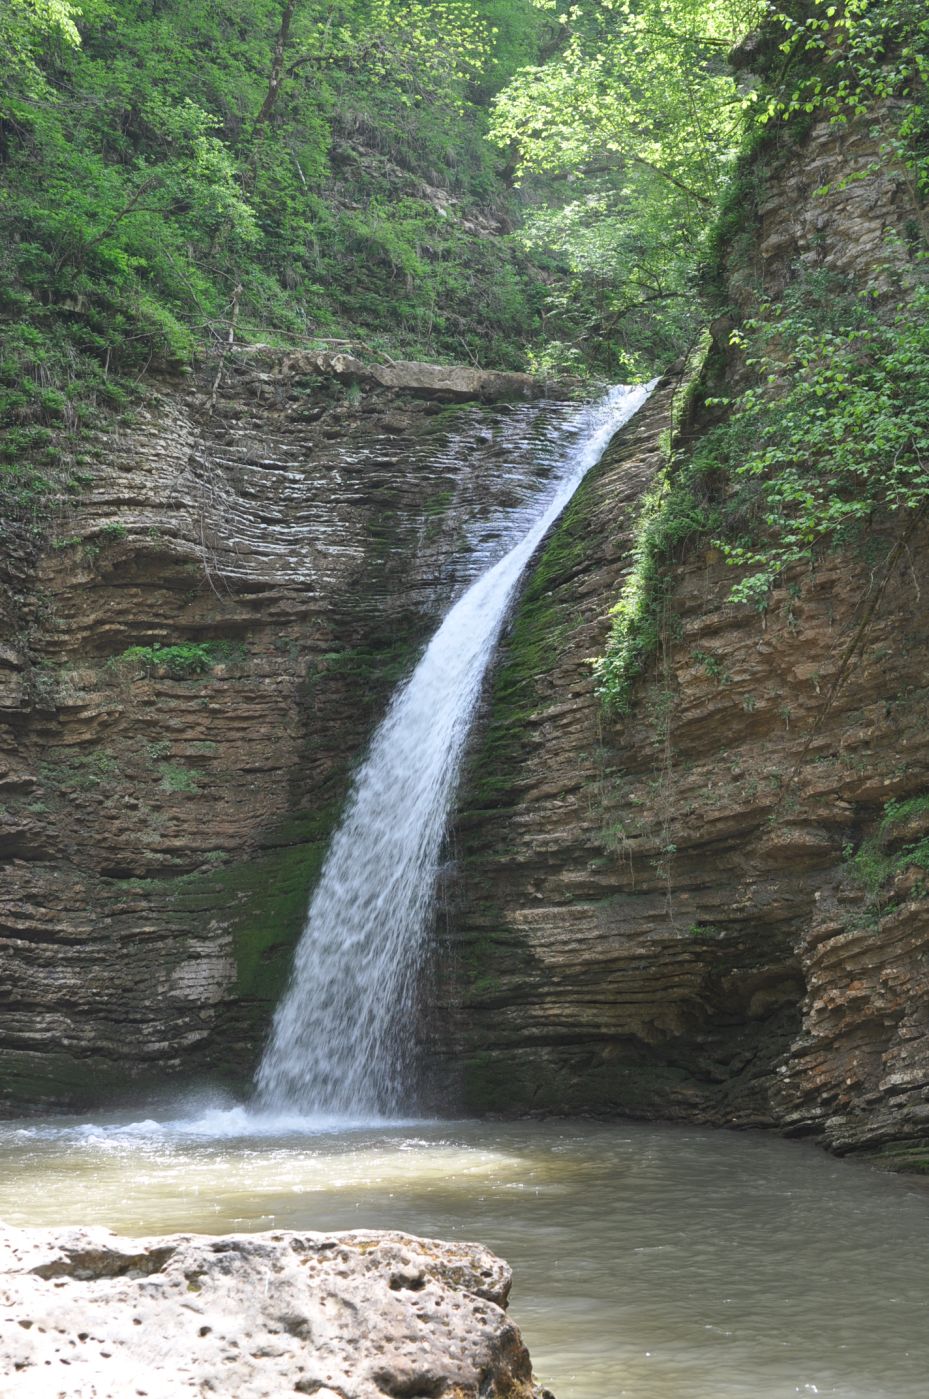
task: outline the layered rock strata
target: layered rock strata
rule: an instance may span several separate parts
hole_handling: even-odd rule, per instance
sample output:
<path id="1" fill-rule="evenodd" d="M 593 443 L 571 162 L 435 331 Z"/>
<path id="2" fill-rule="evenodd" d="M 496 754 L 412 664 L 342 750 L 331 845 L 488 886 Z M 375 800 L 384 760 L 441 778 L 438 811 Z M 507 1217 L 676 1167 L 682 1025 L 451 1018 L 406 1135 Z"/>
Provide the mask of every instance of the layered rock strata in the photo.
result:
<path id="1" fill-rule="evenodd" d="M 366 363 L 347 353 L 308 351 L 288 356 L 284 367 L 287 372 L 331 377 L 343 383 L 371 388 L 385 388 L 408 394 L 416 398 L 434 399 L 445 402 L 494 402 L 555 396 L 557 387 L 536 376 L 518 372 L 486 370 L 477 367 L 438 365 L 416 361 L 391 360 L 386 363 Z"/>
<path id="2" fill-rule="evenodd" d="M 355 762 L 389 693 L 446 606 L 493 544 L 495 511 L 525 500 L 551 467 L 512 464 L 508 448 L 527 408 L 450 406 L 435 382 L 431 401 L 383 385 L 350 383 L 297 357 L 269 353 L 227 357 L 219 382 L 212 367 L 194 382 L 152 384 L 124 422 L 91 444 L 72 505 L 61 508 L 37 550 L 24 532 L 5 555 L 0 593 L 0 851 L 4 859 L 0 907 L 0 1097 L 12 1107 L 78 1104 L 206 1073 L 245 1078 L 281 990 L 312 886 Z"/>
<path id="3" fill-rule="evenodd" d="M 98 1229 L 58 1231 L 0 1231 L 0 1289 L 4 1314 L 0 1339 L 0 1371 L 5 1391 L 27 1399 L 84 1394 L 106 1399 L 212 1394 L 254 1399 L 297 1393 L 324 1399 L 428 1399 L 539 1399 L 525 1345 L 505 1312 L 511 1280 L 509 1267 L 480 1245 L 443 1243 L 386 1233 L 236 1235 L 212 1238 L 185 1235 L 133 1241 Z"/>
<path id="4" fill-rule="evenodd" d="M 431 1029 L 434 1062 L 460 1072 L 462 1098 L 471 1110 L 582 1110 L 762 1125 L 816 1134 L 837 1149 L 883 1151 L 891 1162 L 929 1167 L 929 907 L 925 870 L 929 833 L 929 631 L 922 602 L 929 588 L 929 532 L 924 521 L 877 520 L 863 548 L 822 556 L 814 572 L 788 577 L 765 616 L 726 601 L 735 577 L 714 548 L 703 546 L 673 568 L 663 639 L 624 721 L 607 719 L 595 693 L 589 658 L 603 654 L 613 605 L 634 563 L 630 553 L 639 498 L 661 468 L 674 386 L 667 384 L 617 440 L 555 531 L 527 587 L 499 661 L 454 836 L 458 866 L 446 889 L 439 1013 Z M 727 269 L 734 310 L 715 327 L 711 391 L 726 394 L 747 372 L 727 337 L 737 317 L 805 271 L 820 269 L 883 296 L 903 294 L 909 274 L 905 175 L 882 159 L 872 132 L 819 125 L 760 182 L 754 227 Z"/>

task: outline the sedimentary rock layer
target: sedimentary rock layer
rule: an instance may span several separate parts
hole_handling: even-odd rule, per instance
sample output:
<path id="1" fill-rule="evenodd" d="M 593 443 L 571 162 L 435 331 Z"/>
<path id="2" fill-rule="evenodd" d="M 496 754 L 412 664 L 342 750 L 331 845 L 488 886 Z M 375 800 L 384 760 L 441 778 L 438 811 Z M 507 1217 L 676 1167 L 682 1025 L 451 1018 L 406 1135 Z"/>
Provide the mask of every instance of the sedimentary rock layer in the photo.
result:
<path id="1" fill-rule="evenodd" d="M 31 1399 L 82 1394 L 104 1399 L 214 1394 L 236 1399 L 270 1399 L 293 1392 L 323 1399 L 428 1399 L 535 1399 L 529 1355 L 506 1311 L 511 1275 L 508 1266 L 480 1245 L 444 1243 L 391 1233 L 273 1233 L 212 1238 L 186 1235 L 132 1240 L 96 1229 L 63 1231 L 0 1230 L 0 1296 L 3 1302 L 0 1359 L 3 1392 Z"/>
<path id="2" fill-rule="evenodd" d="M 415 398 L 435 399 L 444 402 L 463 402 L 474 401 L 495 402 L 556 396 L 552 387 L 539 377 L 523 373 L 488 370 L 475 367 L 438 365 L 416 361 L 392 360 L 382 364 L 366 363 L 349 354 L 306 351 L 289 356 L 284 363 L 288 373 L 315 374 L 367 388 L 385 388 L 408 394 Z"/>
<path id="3" fill-rule="evenodd" d="M 822 555 L 815 569 L 786 578 L 765 615 L 727 602 L 734 576 L 708 542 L 673 564 L 663 636 L 626 719 L 610 719 L 601 711 L 589 661 L 604 651 L 611 609 L 633 564 L 630 551 L 638 502 L 662 464 L 674 389 L 668 383 L 618 439 L 550 539 L 503 647 L 455 830 L 456 873 L 447 881 L 440 1008 L 430 1033 L 440 1073 L 459 1070 L 464 1100 L 472 1110 L 594 1110 L 779 1127 L 819 1135 L 838 1149 L 894 1149 L 893 1161 L 929 1160 L 929 907 L 924 870 L 906 855 L 929 836 L 929 533 L 925 521 L 875 520 L 862 547 Z M 774 297 L 804 268 L 905 295 L 907 265 L 903 176 L 883 161 L 866 127 L 820 127 L 778 159 L 761 185 L 751 247 L 729 267 L 733 312 L 716 326 L 713 392 L 728 392 L 747 372 L 727 333 L 762 293 Z"/>
<path id="4" fill-rule="evenodd" d="M 291 952 L 351 771 L 389 693 L 469 572 L 497 508 L 518 503 L 533 487 L 532 470 L 513 471 L 500 435 L 524 409 L 426 402 L 378 385 L 363 390 L 269 352 L 228 358 L 212 402 L 213 366 L 192 382 L 152 383 L 126 420 L 93 443 L 72 503 L 53 519 L 39 549 L 7 550 L 0 574 L 0 855 L 5 860 L 0 900 L 0 1099 L 16 1105 L 73 1104 L 210 1071 L 241 1081 L 251 1067 L 285 978 Z"/>

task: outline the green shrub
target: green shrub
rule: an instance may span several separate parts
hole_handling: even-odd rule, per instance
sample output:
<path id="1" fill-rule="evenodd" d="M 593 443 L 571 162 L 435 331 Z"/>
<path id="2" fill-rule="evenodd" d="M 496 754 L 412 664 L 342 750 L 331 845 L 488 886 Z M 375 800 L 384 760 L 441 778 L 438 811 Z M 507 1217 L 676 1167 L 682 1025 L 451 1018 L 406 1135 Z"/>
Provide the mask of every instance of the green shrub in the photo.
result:
<path id="1" fill-rule="evenodd" d="M 186 642 L 169 645 L 135 646 L 128 648 L 114 659 L 115 663 L 132 663 L 138 665 L 144 674 L 151 675 L 164 668 L 171 678 L 185 679 L 206 673 L 216 664 L 243 659 L 246 653 L 244 643 L 221 640 L 204 642 Z"/>
<path id="2" fill-rule="evenodd" d="M 201 771 L 165 762 L 156 765 L 160 776 L 160 786 L 166 792 L 190 794 L 198 791 L 198 782 L 205 775 Z"/>
<path id="3" fill-rule="evenodd" d="M 851 293 L 824 275 L 801 280 L 778 304 L 765 306 L 733 337 L 742 347 L 756 382 L 735 399 L 713 401 L 728 411 L 727 421 L 705 435 L 692 459 L 692 472 L 726 471 L 736 490 L 726 502 L 726 533 L 716 541 L 730 563 L 748 571 L 731 593 L 732 600 L 765 605 L 771 588 L 787 569 L 812 560 L 820 547 L 849 537 L 877 513 L 923 509 L 929 500 L 929 289 L 921 284 L 889 314 L 876 308 L 868 292 Z"/>
<path id="4" fill-rule="evenodd" d="M 903 800 L 887 802 L 876 832 L 862 841 L 856 851 L 852 846 L 845 847 L 846 867 L 851 878 L 866 890 L 872 905 L 879 911 L 887 906 L 882 892 L 892 879 L 915 866 L 929 874 L 929 833 L 901 843 L 898 831 L 900 826 L 914 818 L 925 817 L 925 825 L 929 825 L 929 793 Z M 925 898 L 928 880 L 919 879 L 913 892 Z"/>

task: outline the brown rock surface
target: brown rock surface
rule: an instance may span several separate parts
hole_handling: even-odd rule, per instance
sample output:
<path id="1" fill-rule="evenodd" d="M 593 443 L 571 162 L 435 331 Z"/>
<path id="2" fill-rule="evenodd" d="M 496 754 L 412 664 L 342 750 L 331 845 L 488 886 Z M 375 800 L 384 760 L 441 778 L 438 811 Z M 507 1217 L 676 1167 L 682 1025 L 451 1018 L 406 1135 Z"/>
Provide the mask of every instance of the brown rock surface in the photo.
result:
<path id="1" fill-rule="evenodd" d="M 494 510 L 517 503 L 537 485 L 532 464 L 514 472 L 503 438 L 536 408 L 449 406 L 377 387 L 363 393 L 273 353 L 229 359 L 213 413 L 208 407 L 213 370 L 194 383 L 153 385 L 125 422 L 97 442 L 90 483 L 56 520 L 37 557 L 27 534 L 4 557 L 0 587 L 0 857 L 0 1096 L 13 1106 L 80 1103 L 150 1087 L 172 1074 L 220 1073 L 242 1082 L 265 1032 L 353 764 L 387 696 L 471 568 L 470 549 L 492 532 Z"/>
<path id="2" fill-rule="evenodd" d="M 72 1396 L 117 1399 L 140 1395 L 154 1399 L 208 1393 L 243 1399 L 268 1399 L 287 1393 L 318 1395 L 318 1399 L 376 1399 L 442 1395 L 449 1399 L 535 1399 L 529 1356 L 505 1309 L 512 1276 L 508 1267 L 481 1245 L 439 1242 L 390 1233 L 273 1233 L 212 1238 L 185 1235 L 133 1240 L 95 1229 L 62 1231 L 4 1230 L 0 1233 L 0 1372 L 2 1392 L 37 1399 Z"/>
<path id="3" fill-rule="evenodd" d="M 614 444 L 543 551 L 502 651 L 455 831 L 458 872 L 447 881 L 441 1004 L 428 1035 L 440 1075 L 453 1065 L 472 1110 L 593 1110 L 812 1131 L 840 1150 L 899 1148 L 901 1161 L 929 1160 L 929 902 L 924 867 L 906 868 L 905 851 L 929 829 L 929 633 L 923 601 L 929 593 L 929 530 L 920 521 L 886 572 L 904 521 L 876 521 L 865 549 L 822 556 L 814 572 L 788 578 L 765 617 L 726 601 L 734 577 L 713 548 L 696 549 L 674 567 L 666 635 L 624 721 L 606 720 L 594 692 L 589 658 L 604 652 L 610 610 L 628 574 L 636 502 L 660 465 L 672 391 L 666 386 Z M 852 281 L 905 282 L 905 251 L 885 239 L 906 219 L 900 181 L 863 130 L 819 127 L 768 175 L 752 249 L 730 272 L 733 296 L 744 312 L 760 292 L 774 296 L 799 267 L 823 267 Z M 714 368 L 724 391 L 745 372 L 720 323 Z M 895 834 L 890 802 L 910 802 L 912 831 Z M 882 891 L 869 886 L 862 863 L 876 852 L 886 876 Z M 881 588 L 876 612 L 849 649 Z"/>
<path id="4" fill-rule="evenodd" d="M 624 723 L 606 722 L 593 690 L 588 658 L 603 648 L 606 607 L 621 589 L 636 498 L 657 465 L 670 392 L 663 390 L 618 441 L 543 555 L 502 656 L 455 836 L 459 873 L 448 885 L 447 985 L 435 1031 L 444 1052 L 463 1064 L 463 1092 L 471 1109 L 596 1110 L 814 1130 L 841 1147 L 920 1137 L 929 1130 L 929 904 L 918 868 L 880 903 L 856 882 L 850 854 L 880 827 L 887 803 L 929 795 L 929 630 L 911 601 L 929 588 L 929 541 L 923 531 L 894 572 L 864 643 L 828 712 L 824 704 L 870 587 L 872 567 L 862 559 L 833 555 L 762 620 L 753 612 L 724 603 L 732 578 L 715 554 L 690 559 L 674 577 L 675 632 Z"/>

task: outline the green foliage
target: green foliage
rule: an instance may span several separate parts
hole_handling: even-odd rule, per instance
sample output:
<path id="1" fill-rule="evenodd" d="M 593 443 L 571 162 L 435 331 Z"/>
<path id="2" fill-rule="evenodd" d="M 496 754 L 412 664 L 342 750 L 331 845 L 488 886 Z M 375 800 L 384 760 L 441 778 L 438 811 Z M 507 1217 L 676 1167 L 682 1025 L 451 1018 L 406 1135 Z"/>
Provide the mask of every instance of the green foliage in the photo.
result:
<path id="1" fill-rule="evenodd" d="M 727 503 L 728 536 L 717 541 L 730 563 L 750 571 L 731 592 L 732 599 L 765 605 L 770 589 L 787 568 L 812 560 L 823 543 L 845 539 L 878 511 L 895 512 L 924 508 L 929 498 L 929 287 L 920 285 L 888 315 L 875 309 L 867 292 L 855 295 L 841 292 L 829 278 L 813 277 L 798 282 L 778 305 L 765 305 L 734 337 L 743 347 L 756 381 L 727 406 L 728 419 L 702 439 L 691 466 L 696 473 L 724 469 L 739 489 Z"/>
<path id="2" fill-rule="evenodd" d="M 164 646 L 132 646 L 115 658 L 115 664 L 127 664 L 140 669 L 142 674 L 150 676 L 164 669 L 170 678 L 185 679 L 206 673 L 216 664 L 243 658 L 244 648 L 241 643 L 225 641 L 187 642 Z"/>
<path id="3" fill-rule="evenodd" d="M 737 333 L 756 378 L 737 398 L 713 403 L 728 410 L 725 420 L 702 435 L 695 450 L 677 452 L 663 478 L 645 500 L 637 530 L 633 568 L 615 607 L 605 654 L 594 664 L 598 687 L 607 709 L 619 714 L 628 711 L 632 684 L 658 644 L 666 616 L 671 565 L 683 546 L 699 537 L 721 549 L 726 560 L 745 574 L 730 592 L 730 600 L 766 608 L 771 589 L 787 569 L 814 562 L 818 549 L 853 538 L 876 514 L 925 509 L 929 496 L 929 287 L 918 286 L 890 315 L 878 313 L 867 294 L 842 294 L 828 278 L 814 277 L 799 281 L 777 306 L 766 306 Z"/>
<path id="4" fill-rule="evenodd" d="M 693 339 L 702 317 L 692 284 L 717 202 L 741 139 L 745 112 L 736 80 L 726 61 L 727 50 L 762 13 L 762 6 L 748 0 L 581 0 L 558 15 L 562 39 L 550 61 L 521 69 L 496 100 L 492 136 L 503 147 L 514 148 L 517 171 L 536 175 L 546 203 L 528 216 L 522 240 L 535 254 L 549 246 L 564 264 L 545 307 L 550 332 L 571 351 L 589 356 L 588 340 L 605 340 L 606 358 L 634 373 L 665 366 Z M 558 179 L 571 181 L 570 198 L 554 197 Z"/>
<path id="5" fill-rule="evenodd" d="M 49 758 L 40 763 L 39 770 L 43 783 L 49 787 L 59 787 L 66 791 L 89 791 L 107 784 L 108 779 L 116 775 L 120 769 L 115 756 L 105 749 L 97 749 L 84 753 L 75 753 L 67 749 L 51 749 Z"/>
<path id="6" fill-rule="evenodd" d="M 929 69 L 929 18 L 892 0 L 853 0 L 843 8 L 814 2 L 792 12 L 770 10 L 752 61 L 762 80 L 740 96 L 743 153 L 706 241 L 703 287 L 719 313 L 726 276 L 747 261 L 739 242 L 752 243 L 769 161 L 775 158 L 772 127 L 797 128 L 815 112 L 840 123 L 869 112 L 881 157 L 904 171 L 913 214 L 911 264 L 900 280 L 898 247 L 886 266 L 880 294 L 821 275 L 799 277 L 776 305 L 766 301 L 732 336 L 749 372 L 749 382 L 734 398 L 708 401 L 718 424 L 702 435 L 694 452 L 680 451 L 642 514 L 634 570 L 616 608 L 606 653 L 596 665 L 598 682 L 607 707 L 622 713 L 629 705 L 630 687 L 667 624 L 667 574 L 677 539 L 688 535 L 714 542 L 743 574 L 730 597 L 763 608 L 787 569 L 814 564 L 819 550 L 855 538 L 876 516 L 924 510 L 929 499 L 929 291 L 925 273 L 924 162 L 929 151 L 923 77 Z M 897 277 L 897 304 L 888 304 L 886 285 Z"/>
<path id="7" fill-rule="evenodd" d="M 485 138 L 487 102 L 520 64 L 532 58 L 548 25 L 527 0 L 350 0 L 338 11 L 320 0 L 218 0 L 85 0 L 79 10 L 64 0 L 5 0 L 0 6 L 0 431 L 0 531 L 39 532 L 54 502 L 94 479 L 82 441 L 126 402 L 147 370 L 181 370 L 208 345 L 225 340 L 234 314 L 238 339 L 283 343 L 351 340 L 377 352 L 524 367 L 526 344 L 541 338 L 539 273 L 526 250 L 502 230 L 516 214 Z"/>
<path id="8" fill-rule="evenodd" d="M 693 538 L 706 534 L 717 518 L 709 502 L 697 496 L 688 474 L 677 470 L 673 461 L 642 502 L 632 554 L 632 567 L 617 604 L 611 609 L 611 626 L 604 655 L 594 662 L 595 685 L 606 710 L 614 714 L 624 714 L 630 710 L 634 680 L 642 673 L 650 655 L 657 649 L 667 623 L 673 561 Z"/>
<path id="9" fill-rule="evenodd" d="M 924 99 L 929 70 L 929 13 L 905 0 L 801 0 L 778 7 L 738 0 L 581 0 L 558 14 L 559 34 L 549 61 L 523 67 L 496 99 L 492 135 L 511 155 L 540 206 L 530 210 L 520 238 L 535 257 L 552 256 L 559 273 L 545 301 L 546 323 L 553 345 L 545 362 L 619 364 L 637 373 L 665 365 L 692 337 L 701 315 L 694 283 L 720 262 L 720 250 L 752 236 L 758 145 L 775 128 L 801 133 L 814 114 L 826 114 L 839 124 L 869 113 L 880 140 L 880 162 L 894 162 L 909 182 L 915 224 L 927 236 L 923 199 L 929 191 L 929 108 Z M 740 82 L 726 51 L 759 23 L 760 39 L 752 53 L 753 76 Z M 571 181 L 570 198 L 557 197 L 557 181 Z M 536 0 L 543 10 L 556 9 L 555 0 Z M 736 163 L 738 151 L 752 151 L 752 159 Z"/>
<path id="10" fill-rule="evenodd" d="M 507 238 L 491 238 L 467 222 L 469 215 L 503 213 L 505 198 L 486 142 L 483 103 L 536 43 L 542 29 L 529 0 L 350 1 L 338 12 L 314 0 L 283 7 L 279 0 L 183 0 L 141 6 L 133 0 L 88 0 L 79 12 L 64 0 L 8 0 L 0 9 L 0 321 L 7 322 L 0 386 L 0 421 L 11 427 L 71 411 L 81 420 L 106 399 L 114 380 L 160 365 L 183 366 L 206 340 L 224 336 L 236 287 L 240 287 L 239 333 L 265 339 L 341 335 L 361 339 L 387 336 L 393 346 L 438 357 L 492 351 L 501 363 L 522 364 L 521 341 L 533 335 L 534 275 L 524 254 Z M 55 484 L 31 479 L 10 486 L 27 500 Z M 277 88 L 271 87 L 277 41 L 282 41 Z M 436 199 L 435 187 L 445 188 L 456 203 Z"/>
<path id="11" fill-rule="evenodd" d="M 686 456 L 675 448 L 676 436 L 687 413 L 696 386 L 700 381 L 709 345 L 708 336 L 692 352 L 680 387 L 672 405 L 672 429 L 664 442 L 666 462 L 650 490 L 643 498 L 635 526 L 631 568 L 617 603 L 611 610 L 611 625 L 604 654 L 593 662 L 596 687 L 606 711 L 616 715 L 630 712 L 633 686 L 668 627 L 672 563 L 695 538 L 706 534 L 718 520 L 716 507 L 702 480 L 686 467 Z"/>
<path id="12" fill-rule="evenodd" d="M 901 825 L 910 821 L 914 818 L 929 818 L 929 794 L 925 794 L 900 801 L 892 800 L 885 805 L 881 829 L 884 834 L 891 832 Z"/>
<path id="13" fill-rule="evenodd" d="M 724 936 L 724 930 L 713 924 L 696 921 L 690 925 L 688 932 L 691 937 L 698 941 L 715 942 Z"/>
<path id="14" fill-rule="evenodd" d="M 697 202 L 707 202 L 713 185 L 719 178 L 718 157 L 727 153 L 738 131 L 738 97 L 730 71 L 720 57 L 763 12 L 753 0 L 651 0 L 635 5 L 629 0 L 579 0 L 559 16 L 565 38 L 553 62 L 521 70 L 497 101 L 494 137 L 501 142 L 518 141 L 521 167 L 578 171 L 605 158 L 627 167 L 640 166 Z M 539 0 L 541 8 L 555 8 L 554 0 Z"/>
<path id="15" fill-rule="evenodd" d="M 157 764 L 157 768 L 160 778 L 160 786 L 165 792 L 191 794 L 198 790 L 198 782 L 204 775 L 201 771 L 165 762 Z"/>
<path id="16" fill-rule="evenodd" d="M 825 113 L 841 125 L 856 117 L 868 117 L 877 123 L 882 142 L 882 157 L 898 160 L 909 172 L 919 193 L 929 193 L 929 111 L 923 98 L 929 73 L 929 12 L 907 0 L 814 0 L 806 6 L 771 10 L 766 26 L 779 37 L 777 64 L 772 66 L 768 91 L 753 116 L 757 124 L 795 120 L 815 113 Z"/>
<path id="17" fill-rule="evenodd" d="M 891 801 L 885 805 L 881 821 L 875 834 L 862 841 L 856 850 L 851 845 L 845 848 L 846 870 L 852 880 L 866 890 L 873 908 L 878 912 L 887 911 L 886 888 L 893 879 L 914 868 L 922 871 L 925 876 L 917 879 L 911 892 L 918 897 L 926 897 L 929 892 L 929 795 L 924 794 L 902 801 Z"/>
<path id="18" fill-rule="evenodd" d="M 80 38 L 75 21 L 81 12 L 68 0 L 6 0 L 0 11 L 0 51 L 4 56 L 3 64 L 6 81 L 4 89 L 0 89 L 0 120 L 16 110 L 17 99 L 25 95 L 36 97 L 45 93 L 45 83 L 39 64 L 40 55 L 46 46 L 78 46 Z"/>
<path id="19" fill-rule="evenodd" d="M 581 191 L 566 203 L 550 203 L 528 210 L 517 239 L 532 258 L 556 270 L 545 296 L 545 325 L 550 338 L 541 350 L 531 352 L 530 367 L 540 372 L 583 374 L 590 369 L 608 378 L 642 378 L 670 363 L 695 336 L 703 313 L 689 283 L 695 225 L 686 213 L 683 198 L 677 216 L 670 217 L 665 198 L 652 199 L 645 188 L 655 177 L 640 174 L 626 176 L 618 189 L 615 177 L 589 175 L 581 182 Z"/>

